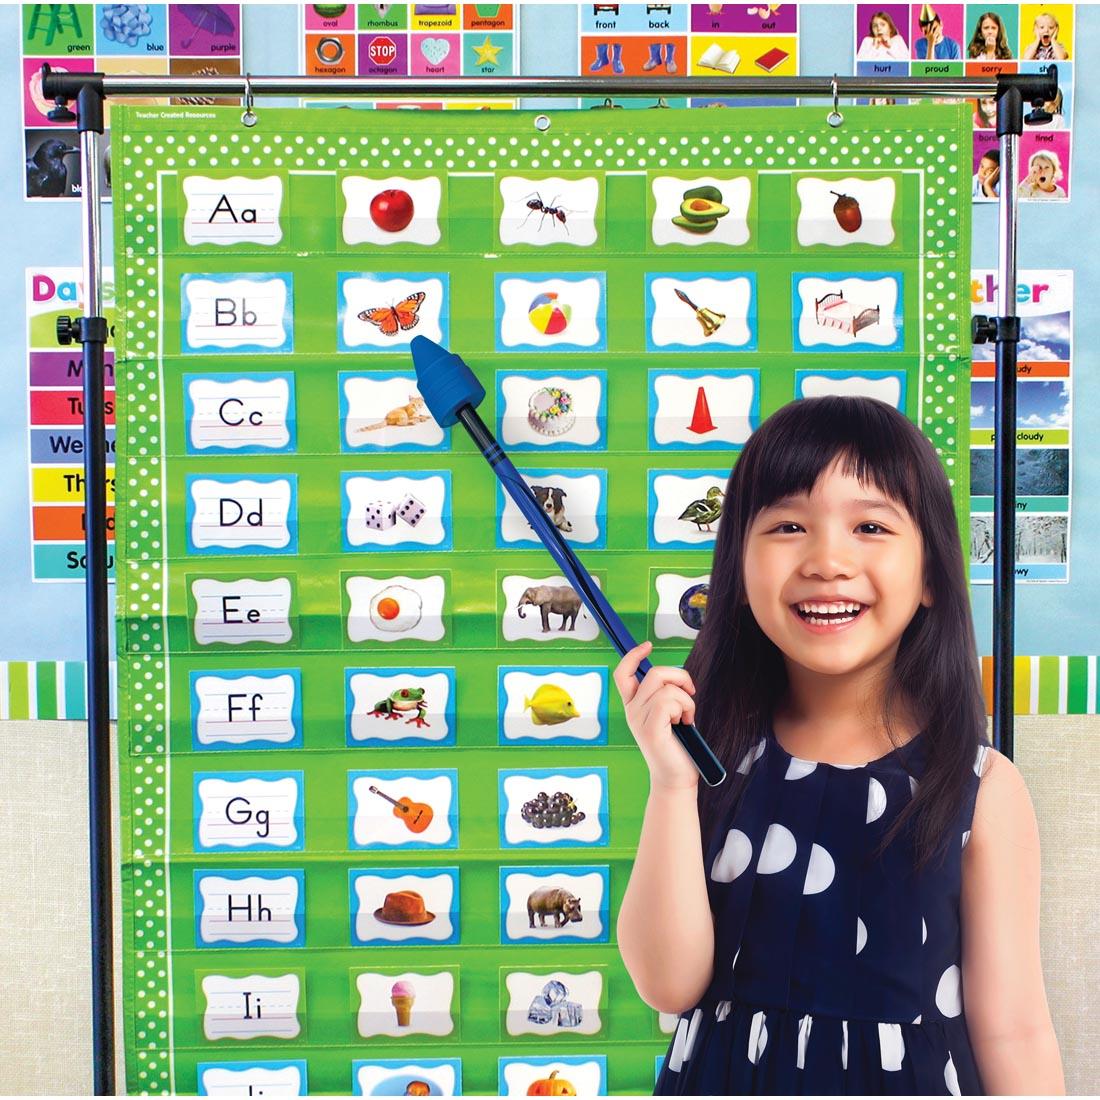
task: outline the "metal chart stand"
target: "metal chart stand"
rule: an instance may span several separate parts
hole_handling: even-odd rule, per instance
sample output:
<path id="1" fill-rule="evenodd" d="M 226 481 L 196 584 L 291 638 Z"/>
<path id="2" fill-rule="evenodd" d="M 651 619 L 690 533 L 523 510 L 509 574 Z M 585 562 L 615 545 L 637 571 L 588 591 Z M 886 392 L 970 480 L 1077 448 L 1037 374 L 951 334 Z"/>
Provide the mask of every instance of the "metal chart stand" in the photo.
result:
<path id="1" fill-rule="evenodd" d="M 108 628 L 103 355 L 108 328 L 102 315 L 100 209 L 98 156 L 105 97 L 203 95 L 241 98 L 245 103 L 244 124 L 254 124 L 253 96 L 475 96 L 543 97 L 700 96 L 826 97 L 833 101 L 827 124 L 840 126 L 839 96 L 979 98 L 997 96 L 1001 156 L 999 223 L 1000 318 L 975 318 L 974 339 L 997 342 L 994 509 L 996 516 L 994 583 L 994 745 L 1011 758 L 1013 710 L 1016 363 L 1019 322 L 1015 315 L 1017 206 L 1015 176 L 1024 102 L 1040 108 L 1057 94 L 1057 69 L 1051 64 L 1046 74 L 999 74 L 994 77 L 805 77 L 779 78 L 663 77 L 501 77 L 395 80 L 353 77 L 140 75 L 53 72 L 43 64 L 42 93 L 58 105 L 51 114 L 55 121 L 72 121 L 67 102 L 77 100 L 81 140 L 84 318 L 58 320 L 59 342 L 81 341 L 84 349 L 84 437 L 85 441 L 90 834 L 92 929 L 94 1094 L 115 1094 L 110 769 L 108 697 Z"/>

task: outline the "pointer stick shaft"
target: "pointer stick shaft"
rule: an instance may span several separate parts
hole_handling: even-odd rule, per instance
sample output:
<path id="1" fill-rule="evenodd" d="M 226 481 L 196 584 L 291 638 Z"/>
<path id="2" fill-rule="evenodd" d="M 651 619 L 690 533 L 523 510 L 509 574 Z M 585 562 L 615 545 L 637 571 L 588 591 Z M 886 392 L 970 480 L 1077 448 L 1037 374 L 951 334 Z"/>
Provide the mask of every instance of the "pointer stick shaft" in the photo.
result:
<path id="1" fill-rule="evenodd" d="M 628 630 L 544 510 L 473 406 L 468 404 L 457 410 L 456 417 L 465 427 L 511 497 L 622 657 L 637 644 Z M 725 779 L 725 770 L 694 724 L 677 723 L 672 726 L 673 732 L 695 764 L 705 782 L 715 787 Z M 640 682 L 651 666 L 648 659 L 642 659 L 635 676 Z"/>

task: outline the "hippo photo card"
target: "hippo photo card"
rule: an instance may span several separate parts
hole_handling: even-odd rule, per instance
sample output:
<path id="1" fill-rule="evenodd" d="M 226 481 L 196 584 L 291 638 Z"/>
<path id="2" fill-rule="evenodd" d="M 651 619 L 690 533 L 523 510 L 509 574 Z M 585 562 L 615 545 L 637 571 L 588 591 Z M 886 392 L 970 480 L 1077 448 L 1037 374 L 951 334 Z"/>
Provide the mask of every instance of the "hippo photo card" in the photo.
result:
<path id="1" fill-rule="evenodd" d="M 501 866 L 500 871 L 501 906 L 501 943 L 609 942 L 608 906 L 609 870 L 607 866 L 586 867 L 562 865 L 554 867 L 521 867 Z"/>

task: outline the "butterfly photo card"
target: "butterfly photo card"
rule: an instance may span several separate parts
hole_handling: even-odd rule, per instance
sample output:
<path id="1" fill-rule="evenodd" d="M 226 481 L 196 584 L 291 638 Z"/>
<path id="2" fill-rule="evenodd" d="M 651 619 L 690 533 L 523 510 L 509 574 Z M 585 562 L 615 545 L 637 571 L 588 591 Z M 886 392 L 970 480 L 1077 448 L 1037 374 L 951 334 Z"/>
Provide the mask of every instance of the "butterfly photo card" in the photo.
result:
<path id="1" fill-rule="evenodd" d="M 445 273 L 409 273 L 398 276 L 375 273 L 340 272 L 338 276 L 338 350 L 344 352 L 406 351 L 414 336 L 421 335 L 446 346 L 449 338 L 449 276 Z"/>

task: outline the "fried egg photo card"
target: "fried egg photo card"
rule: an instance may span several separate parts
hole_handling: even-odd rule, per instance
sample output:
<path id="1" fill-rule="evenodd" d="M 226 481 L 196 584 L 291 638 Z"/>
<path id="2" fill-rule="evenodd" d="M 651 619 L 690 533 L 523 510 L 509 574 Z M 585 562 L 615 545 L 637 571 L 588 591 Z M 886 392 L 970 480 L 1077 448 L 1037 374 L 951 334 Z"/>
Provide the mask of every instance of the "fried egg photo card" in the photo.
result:
<path id="1" fill-rule="evenodd" d="M 250 274 L 187 274 L 181 275 L 181 354 L 272 353 L 289 353 L 293 351 L 293 277 L 290 273 Z"/>
<path id="2" fill-rule="evenodd" d="M 410 771 L 384 770 L 371 772 L 353 771 L 348 773 L 349 811 L 349 847 L 353 849 L 412 848 L 454 848 L 458 846 L 457 770 L 452 768 Z"/>
<path id="3" fill-rule="evenodd" d="M 278 1100 L 308 1095 L 307 1062 L 303 1059 L 288 1060 L 217 1062 L 199 1062 L 197 1068 L 199 1096 L 262 1096 Z"/>
<path id="4" fill-rule="evenodd" d="M 524 277 L 508 274 L 495 274 L 496 351 L 543 351 L 549 349 L 580 351 L 606 351 L 606 275 L 602 271 L 564 275 L 539 274 Z"/>
<path id="5" fill-rule="evenodd" d="M 560 744 L 606 744 L 608 735 L 607 694 L 609 670 L 604 666 L 524 666 L 498 665 L 498 688 L 497 711 L 499 719 L 498 743 L 522 745 Z"/>
<path id="6" fill-rule="evenodd" d="M 269 749 L 302 747 L 301 674 L 299 668 L 273 670 L 190 672 L 191 728 L 193 749 L 222 751 L 228 748 Z"/>
<path id="7" fill-rule="evenodd" d="M 273 175 L 255 178 L 238 175 L 219 179 L 198 175 L 190 175 L 182 178 L 180 185 L 186 203 L 183 221 L 183 238 L 187 246 L 249 244 L 270 247 L 278 244 L 284 239 L 280 219 L 284 195 L 284 184 L 281 176 Z"/>
<path id="8" fill-rule="evenodd" d="M 506 448 L 517 451 L 553 448 L 557 450 L 606 450 L 606 408 L 607 370 L 599 369 L 588 371 L 532 371 L 521 374 L 504 371 L 496 371 L 497 437 Z"/>
<path id="9" fill-rule="evenodd" d="M 646 273 L 646 297 L 647 351 L 755 351 L 757 347 L 756 302 L 756 275 L 751 273 L 700 277 L 694 274 L 660 274 Z"/>
<path id="10" fill-rule="evenodd" d="M 367 451 L 399 451 L 450 450 L 449 434 L 435 421 L 418 391 L 415 372 L 387 373 L 339 372 L 339 400 L 341 447 L 344 452 Z"/>
<path id="11" fill-rule="evenodd" d="M 461 1058 L 444 1059 L 419 1058 L 414 1061 L 407 1059 L 378 1059 L 370 1060 L 356 1059 L 352 1061 L 352 1095 L 359 1096 L 462 1096 Z"/>
<path id="12" fill-rule="evenodd" d="M 558 971 L 539 973 L 517 970 L 502 970 L 501 976 L 504 988 L 505 1028 L 508 1035 L 595 1035 L 602 1030 L 601 1010 L 604 1006 L 604 967 L 579 972 Z"/>
<path id="13" fill-rule="evenodd" d="M 458 867 L 408 869 L 379 867 L 368 870 L 352 869 L 349 873 L 351 901 L 351 942 L 358 946 L 384 945 L 398 943 L 404 945 L 457 943 L 459 938 L 459 871 Z"/>
<path id="14" fill-rule="evenodd" d="M 426 667 L 403 671 L 351 668 L 345 670 L 346 740 L 348 746 L 378 747 L 407 741 L 443 745 L 455 744 L 455 671 L 453 667 L 443 668 Z"/>
<path id="15" fill-rule="evenodd" d="M 226 974 L 207 973 L 200 975 L 200 1003 L 205 1002 L 203 1013 L 203 1036 L 213 1042 L 225 1039 L 245 1040 L 265 1037 L 286 1040 L 299 1038 L 303 1032 L 304 999 L 302 975 L 291 972 L 275 975 L 249 974 L 238 977 Z"/>
<path id="16" fill-rule="evenodd" d="M 651 577 L 657 598 L 653 616 L 654 636 L 658 639 L 678 638 L 694 640 L 702 626 L 705 616 L 709 586 L 710 575 L 688 576 L 672 573 L 661 573 L 651 569 Z"/>
<path id="17" fill-rule="evenodd" d="M 730 472 L 728 468 L 716 468 L 708 470 L 674 471 L 648 469 L 648 545 L 650 549 L 661 548 L 690 549 L 714 545 Z"/>
<path id="18" fill-rule="evenodd" d="M 652 196 L 651 215 L 651 238 L 654 246 L 678 245 L 692 247 L 715 245 L 722 247 L 738 247 L 748 243 L 751 234 L 749 220 L 754 182 L 746 175 L 731 177 L 702 176 L 689 178 L 665 175 L 651 175 L 650 182 Z"/>
<path id="19" fill-rule="evenodd" d="M 528 468 L 517 470 L 555 526 L 566 541 L 595 549 L 606 548 L 606 527 L 607 471 L 603 469 L 585 469 L 571 467 L 567 472 Z M 496 512 L 499 518 L 496 543 L 498 548 L 517 546 L 542 546 L 541 541 L 510 495 L 498 481 Z"/>
<path id="20" fill-rule="evenodd" d="M 416 577 L 401 575 L 382 577 L 362 575 L 343 575 L 347 599 L 347 639 L 353 643 L 369 641 L 390 642 L 411 640 L 440 641 L 447 633 L 443 612 L 446 583 L 443 575 Z"/>
<path id="21" fill-rule="evenodd" d="M 406 176 L 374 177 L 351 175 L 341 178 L 341 188 L 345 206 L 341 226 L 342 237 L 344 244 L 377 246 L 404 245 L 432 246 L 439 243 L 442 237 L 441 226 L 444 190 L 438 176 L 415 177 Z"/>
<path id="22" fill-rule="evenodd" d="M 607 779 L 608 773 L 605 765 L 591 768 L 528 769 L 523 771 L 500 769 L 498 775 L 500 846 L 506 848 L 607 846 L 609 836 Z"/>
<path id="23" fill-rule="evenodd" d="M 186 447 L 188 454 L 226 453 L 246 454 L 289 453 L 296 451 L 296 423 L 294 373 L 290 371 L 225 375 L 185 374 L 183 380 Z"/>
<path id="24" fill-rule="evenodd" d="M 570 178 L 555 176 L 541 178 L 506 175 L 498 178 L 499 202 L 499 239 L 502 246 L 530 245 L 535 247 L 556 246 L 591 247 L 602 234 L 604 221 L 600 181 L 595 175 Z"/>
<path id="25" fill-rule="evenodd" d="M 560 575 L 540 578 L 498 572 L 498 579 L 504 602 L 501 612 L 501 631 L 505 643 L 522 639 L 547 642 L 564 639 L 592 641 L 600 636 L 600 627 L 584 605 L 579 595 L 565 577 Z M 592 574 L 593 585 L 601 589 L 600 578 Z"/>
<path id="26" fill-rule="evenodd" d="M 651 368 L 648 373 L 649 385 L 649 449 L 728 449 L 742 446 L 760 421 L 759 371 L 755 369 L 717 368 L 713 370 L 681 370 L 673 371 Z"/>
<path id="27" fill-rule="evenodd" d="M 305 941 L 305 911 L 304 870 L 267 870 L 227 869 L 214 871 L 198 870 L 194 871 L 196 947 L 303 946 Z"/>
<path id="28" fill-rule="evenodd" d="M 295 554 L 298 548 L 297 475 L 255 475 L 245 478 L 222 474 L 204 476 L 190 475 L 186 476 L 186 517 L 189 554 Z"/>
<path id="29" fill-rule="evenodd" d="M 570 1055 L 539 1057 L 529 1055 L 524 1057 L 500 1057 L 498 1064 L 498 1094 L 503 1097 L 524 1097 L 534 1095 L 553 1095 L 557 1088 L 559 1095 L 597 1096 L 606 1094 L 606 1055 Z"/>
<path id="30" fill-rule="evenodd" d="M 300 771 L 254 773 L 196 772 L 193 777 L 193 804 L 194 846 L 196 852 L 266 851 L 297 850 L 304 849 L 304 773 Z"/>
<path id="31" fill-rule="evenodd" d="M 449 550 L 453 548 L 451 506 L 451 470 L 418 471 L 414 474 L 383 472 L 341 474 L 343 547 L 345 551 Z"/>
<path id="32" fill-rule="evenodd" d="M 838 276 L 824 277 L 796 272 L 792 274 L 794 340 L 794 351 L 840 352 L 850 348 L 901 351 L 904 345 L 902 310 L 902 274 L 869 273 L 864 276 Z"/>
<path id="33" fill-rule="evenodd" d="M 836 178 L 802 176 L 793 180 L 798 200 L 797 241 L 800 246 L 826 245 L 836 247 L 863 245 L 883 247 L 893 244 L 896 238 L 893 218 L 897 187 L 894 177 L 888 176 L 872 179 L 847 176 Z"/>
<path id="34" fill-rule="evenodd" d="M 256 643 L 283 645 L 290 643 L 295 635 L 296 617 L 291 615 L 293 585 L 291 576 L 270 578 L 262 577 L 242 577 L 225 580 L 203 577 L 188 579 L 192 602 L 194 642 L 199 646 L 224 644 L 236 647 Z"/>
<path id="35" fill-rule="evenodd" d="M 882 370 L 822 371 L 796 370 L 795 375 L 795 394 L 798 399 L 831 395 L 871 397 L 882 401 L 905 413 L 906 372 L 902 370 Z"/>
<path id="36" fill-rule="evenodd" d="M 359 1036 L 366 1038 L 377 1036 L 400 1037 L 413 1035 L 447 1036 L 456 1034 L 456 1018 L 458 1014 L 458 966 L 433 973 L 413 972 L 363 972 L 354 975 L 354 987 L 357 997 L 356 1029 Z"/>
<path id="37" fill-rule="evenodd" d="M 501 943 L 609 942 L 609 904 L 608 895 L 609 869 L 605 866 L 563 866 L 529 867 L 501 866 L 500 871 L 501 918 Z"/>
<path id="38" fill-rule="evenodd" d="M 445 273 L 414 273 L 398 276 L 375 273 L 340 272 L 337 277 L 338 295 L 338 350 L 342 352 L 367 352 L 406 351 L 414 335 L 423 335 L 446 346 L 449 338 L 448 310 L 449 276 Z"/>

